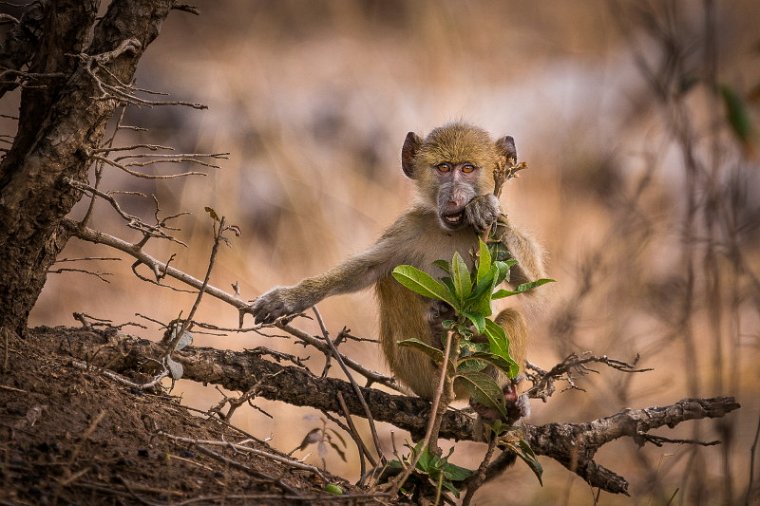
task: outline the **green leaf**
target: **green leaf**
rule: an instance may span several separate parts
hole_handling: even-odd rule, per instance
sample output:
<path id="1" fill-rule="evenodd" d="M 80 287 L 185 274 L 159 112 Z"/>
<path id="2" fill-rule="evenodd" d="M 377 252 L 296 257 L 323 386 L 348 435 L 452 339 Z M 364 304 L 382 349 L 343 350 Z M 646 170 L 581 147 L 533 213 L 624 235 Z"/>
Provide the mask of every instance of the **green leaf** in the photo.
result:
<path id="1" fill-rule="evenodd" d="M 343 495 L 344 493 L 343 489 L 338 485 L 333 483 L 327 483 L 324 488 L 325 492 L 335 495 Z"/>
<path id="2" fill-rule="evenodd" d="M 435 460 L 436 456 L 429 451 L 428 447 L 421 448 L 424 441 L 419 441 L 412 451 L 412 455 L 420 454 L 416 467 L 417 470 L 427 474 L 434 470 L 435 466 Z"/>
<path id="3" fill-rule="evenodd" d="M 740 95 L 727 85 L 721 85 L 720 90 L 726 110 L 726 118 L 734 134 L 742 144 L 748 144 L 753 130 L 752 122 L 746 106 Z"/>
<path id="4" fill-rule="evenodd" d="M 448 480 L 455 481 L 462 481 L 466 480 L 471 477 L 474 473 L 473 471 L 463 467 L 447 462 L 443 469 L 444 475 Z"/>
<path id="5" fill-rule="evenodd" d="M 469 319 L 472 322 L 476 329 L 478 334 L 484 334 L 486 325 L 485 318 L 482 314 L 466 312 L 462 312 L 462 315 Z"/>
<path id="6" fill-rule="evenodd" d="M 481 372 L 489 366 L 485 361 L 477 359 L 471 358 L 471 356 L 465 357 L 467 358 L 460 359 L 457 367 L 456 372 L 464 375 L 476 372 Z"/>
<path id="7" fill-rule="evenodd" d="M 510 379 L 516 377 L 519 372 L 519 364 L 516 363 L 509 353 L 509 339 L 503 328 L 491 320 L 486 318 L 486 328 L 485 335 L 489 342 L 490 353 L 502 359 L 510 364 L 509 369 L 505 371 Z"/>
<path id="8" fill-rule="evenodd" d="M 516 446 L 513 442 L 506 442 L 505 446 L 523 460 L 530 468 L 534 473 L 538 479 L 540 484 L 543 485 L 542 478 L 543 469 L 534 452 L 528 443 L 522 438 Z"/>
<path id="9" fill-rule="evenodd" d="M 400 470 L 404 469 L 404 465 L 398 460 L 397 459 L 393 459 L 387 463 L 388 468 L 394 470 Z"/>
<path id="10" fill-rule="evenodd" d="M 491 294 L 496 285 L 496 281 L 499 273 L 499 269 L 496 265 L 492 265 L 488 272 L 478 281 L 476 286 L 470 295 L 467 300 L 469 307 L 481 307 L 485 308 L 484 301 L 488 308 L 486 316 L 490 315 L 490 306 Z"/>
<path id="11" fill-rule="evenodd" d="M 455 325 L 453 330 L 459 334 L 466 339 L 470 339 L 473 335 L 473 333 L 470 329 L 469 324 L 464 323 L 466 324 L 457 324 Z"/>
<path id="12" fill-rule="evenodd" d="M 479 352 L 489 352 L 491 346 L 486 342 L 475 342 L 468 340 L 461 340 L 460 343 L 460 351 L 461 357 L 465 357 L 472 354 Z"/>
<path id="13" fill-rule="evenodd" d="M 497 437 L 501 435 L 507 428 L 507 427 L 502 420 L 495 420 L 490 423 L 490 428 L 493 436 Z"/>
<path id="14" fill-rule="evenodd" d="M 492 263 L 491 255 L 488 247 L 486 243 L 479 239 L 479 251 L 477 271 L 477 281 L 479 285 L 491 271 Z"/>
<path id="15" fill-rule="evenodd" d="M 451 294 L 455 294 L 456 290 L 453 283 L 452 278 L 448 276 L 443 276 L 445 277 L 440 278 L 440 280 L 447 288 Z"/>
<path id="16" fill-rule="evenodd" d="M 504 357 L 490 352 L 476 352 L 459 360 L 459 366 L 458 370 L 475 370 L 479 371 L 489 364 L 511 377 L 512 370 L 516 372 L 519 367 L 517 363 L 510 357 L 505 359 Z M 474 364 L 479 364 L 479 367 Z"/>
<path id="17" fill-rule="evenodd" d="M 486 325 L 485 334 L 489 341 L 491 353 L 502 357 L 506 359 L 509 357 L 509 340 L 503 328 L 490 319 L 486 319 Z"/>
<path id="18" fill-rule="evenodd" d="M 492 261 L 503 261 L 507 260 L 511 256 L 508 250 L 504 244 L 499 241 L 489 243 L 489 248 L 491 255 Z"/>
<path id="19" fill-rule="evenodd" d="M 517 290 L 518 292 L 522 293 L 526 292 L 535 288 L 549 283 L 556 282 L 556 280 L 549 278 L 542 278 L 537 280 L 525 283 L 518 285 Z"/>
<path id="20" fill-rule="evenodd" d="M 433 261 L 433 265 L 434 265 L 438 267 L 446 273 L 450 275 L 451 271 L 450 263 L 444 260 L 441 259 Z"/>
<path id="21" fill-rule="evenodd" d="M 444 354 L 442 350 L 426 343 L 416 338 L 404 340 L 398 342 L 398 346 L 406 346 L 411 347 L 424 353 L 430 357 L 436 364 L 441 364 L 444 358 Z"/>
<path id="22" fill-rule="evenodd" d="M 472 290 L 472 286 L 470 278 L 470 272 L 465 262 L 459 253 L 455 252 L 452 259 L 451 266 L 451 273 L 456 295 L 459 300 L 464 300 L 469 296 Z"/>
<path id="23" fill-rule="evenodd" d="M 442 483 L 443 488 L 444 488 L 453 494 L 457 498 L 461 497 L 460 496 L 461 492 L 451 481 L 447 480 L 443 480 Z M 434 487 L 437 483 L 433 483 Z"/>
<path id="24" fill-rule="evenodd" d="M 492 315 L 492 311 L 491 306 L 490 297 L 488 298 L 484 298 L 480 301 L 478 306 L 472 309 L 477 313 L 484 316 L 484 317 L 488 317 Z"/>
<path id="25" fill-rule="evenodd" d="M 505 420 L 507 417 L 505 406 L 505 402 L 502 390 L 492 377 L 482 372 L 475 372 L 471 373 L 456 375 L 460 378 L 464 388 L 469 392 L 472 399 L 476 402 L 486 407 L 496 409 Z"/>
<path id="26" fill-rule="evenodd" d="M 509 281 L 512 264 L 511 266 L 509 262 L 497 261 L 493 263 L 498 269 L 498 274 L 496 280 L 496 285 L 498 285 L 505 281 Z"/>
<path id="27" fill-rule="evenodd" d="M 434 279 L 428 273 L 409 265 L 401 265 L 393 269 L 392 276 L 401 284 L 412 291 L 426 297 L 443 301 L 448 303 L 457 311 L 461 306 L 444 284 Z"/>
<path id="28" fill-rule="evenodd" d="M 535 288 L 551 282 L 556 282 L 556 280 L 548 278 L 540 278 L 542 279 L 521 284 L 516 287 L 514 291 L 507 290 L 503 289 L 493 293 L 492 299 L 498 299 L 503 298 L 520 294 L 527 292 Z"/>

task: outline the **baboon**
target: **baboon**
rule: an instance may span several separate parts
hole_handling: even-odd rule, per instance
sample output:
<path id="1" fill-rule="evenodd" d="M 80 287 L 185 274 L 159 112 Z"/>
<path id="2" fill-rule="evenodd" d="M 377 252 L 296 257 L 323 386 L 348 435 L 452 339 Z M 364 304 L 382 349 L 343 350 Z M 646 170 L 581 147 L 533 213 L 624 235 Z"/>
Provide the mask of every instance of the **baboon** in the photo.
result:
<path id="1" fill-rule="evenodd" d="M 397 346 L 398 341 L 415 337 L 440 348 L 440 324 L 450 309 L 446 304 L 435 302 L 412 293 L 393 279 L 391 272 L 399 264 L 410 264 L 438 278 L 446 274 L 432 263 L 439 259 L 450 260 L 456 250 L 473 267 L 470 251 L 477 248 L 478 236 L 494 224 L 497 236 L 518 264 L 511 271 L 510 284 L 515 285 L 545 277 L 543 254 L 537 243 L 516 229 L 502 212 L 498 200 L 493 193 L 495 183 L 493 173 L 496 166 L 517 159 L 513 138 L 506 136 L 495 141 L 482 129 L 464 123 L 453 123 L 434 129 L 424 140 L 412 132 L 408 133 L 402 148 L 402 167 L 405 174 L 415 182 L 417 193 L 413 205 L 391 225 L 373 246 L 323 274 L 307 278 L 293 286 L 273 288 L 256 299 L 250 308 L 257 322 L 270 323 L 282 316 L 300 313 L 328 296 L 357 291 L 374 284 L 378 297 L 382 348 L 390 368 L 398 379 L 420 397 L 430 400 L 434 395 L 439 375 L 438 368 L 428 356 L 409 347 Z M 527 335 L 524 318 L 515 309 L 504 309 L 494 320 L 508 332 L 512 356 L 522 368 L 525 356 Z"/>

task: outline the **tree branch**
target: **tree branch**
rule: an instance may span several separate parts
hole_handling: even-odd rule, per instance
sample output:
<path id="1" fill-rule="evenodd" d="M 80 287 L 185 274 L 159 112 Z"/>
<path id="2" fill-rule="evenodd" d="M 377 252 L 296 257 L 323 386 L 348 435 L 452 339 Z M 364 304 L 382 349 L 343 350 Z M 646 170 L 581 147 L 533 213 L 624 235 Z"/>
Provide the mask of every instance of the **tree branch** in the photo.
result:
<path id="1" fill-rule="evenodd" d="M 526 424 L 518 428 L 535 453 L 552 458 L 581 477 L 591 485 L 613 493 L 627 493 L 628 484 L 625 479 L 595 462 L 592 458 L 601 446 L 616 439 L 629 436 L 642 446 L 648 439 L 642 436 L 653 429 L 665 426 L 674 427 L 684 421 L 708 418 L 719 418 L 740 407 L 733 397 L 717 397 L 706 399 L 684 399 L 668 406 L 624 410 L 616 414 L 584 423 L 553 423 L 539 426 Z M 268 380 L 258 383 L 257 395 L 265 398 L 342 414 L 344 409 L 338 399 L 338 392 L 345 401 L 345 408 L 353 415 L 365 417 L 365 410 L 350 383 L 332 378 L 321 378 L 300 367 L 282 365 L 263 359 L 259 354 L 190 346 L 174 353 L 174 358 L 183 364 L 185 379 L 220 385 L 227 389 L 246 392 L 264 376 Z M 92 360 L 93 364 L 121 374 L 138 372 L 150 376 L 156 373 L 156 357 L 162 356 L 166 349 L 158 343 L 136 338 L 113 341 L 113 334 L 74 329 L 69 331 L 70 340 L 69 353 L 78 360 L 87 360 L 96 348 L 99 352 Z M 372 388 L 360 388 L 375 420 L 387 422 L 410 432 L 422 432 L 432 414 L 429 402 L 416 398 L 389 394 Z M 479 432 L 475 426 L 475 420 L 462 412 L 450 410 L 443 416 L 440 437 L 457 440 L 479 440 Z M 45 334 L 45 329 L 35 329 L 34 334 Z"/>
<path id="2" fill-rule="evenodd" d="M 62 221 L 63 228 L 69 233 L 81 239 L 98 244 L 104 244 L 133 256 L 140 263 L 144 264 L 158 276 L 167 275 L 199 290 L 203 288 L 203 281 L 169 265 L 169 262 L 162 262 L 143 251 L 141 244 L 133 244 L 111 235 L 90 228 L 68 219 Z M 400 387 L 395 380 L 374 371 L 369 370 L 349 357 L 343 356 L 342 359 L 349 368 L 367 378 L 367 386 L 376 382 L 400 391 Z M 328 344 L 284 322 L 278 322 L 276 326 L 317 349 L 329 356 L 333 353 Z M 206 293 L 229 304 L 238 310 L 241 316 L 241 325 L 243 315 L 249 311 L 249 304 L 238 296 L 230 294 L 212 285 L 208 284 L 205 288 Z M 255 325 L 254 330 L 262 328 L 262 325 Z"/>

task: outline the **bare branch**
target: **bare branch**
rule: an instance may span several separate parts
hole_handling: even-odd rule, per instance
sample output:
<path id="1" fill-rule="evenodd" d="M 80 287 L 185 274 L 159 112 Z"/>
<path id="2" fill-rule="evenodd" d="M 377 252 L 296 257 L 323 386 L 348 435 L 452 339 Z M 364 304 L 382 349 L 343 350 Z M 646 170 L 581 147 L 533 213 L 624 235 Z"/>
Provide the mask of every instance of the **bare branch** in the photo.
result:
<path id="1" fill-rule="evenodd" d="M 92 330 L 97 327 L 120 330 L 121 329 L 128 326 L 133 326 L 145 329 L 148 328 L 141 324 L 133 322 L 128 322 L 120 324 L 114 324 L 112 320 L 99 318 L 80 312 L 74 312 L 72 315 L 74 319 L 78 321 L 82 324 L 82 328 L 88 330 Z"/>
<path id="2" fill-rule="evenodd" d="M 84 227 L 71 220 L 66 219 L 61 222 L 65 228 L 78 238 L 98 244 L 104 244 L 129 254 L 154 271 L 166 274 L 194 288 L 199 289 L 204 285 L 202 281 L 179 270 L 170 266 L 166 263 L 160 261 L 143 251 L 139 244 L 133 244 L 105 233 L 97 231 L 88 227 Z M 209 284 L 205 290 L 209 294 L 239 309 L 248 309 L 248 304 L 244 301 L 231 295 L 224 291 Z"/>
<path id="3" fill-rule="evenodd" d="M 324 474 L 317 467 L 302 463 L 296 460 L 269 452 L 256 449 L 242 444 L 225 441 L 205 440 L 197 440 L 173 435 L 159 430 L 160 435 L 167 437 L 173 440 L 198 445 L 220 446 L 227 447 L 242 452 L 260 456 L 282 463 L 291 468 L 308 471 L 318 476 L 322 479 L 326 481 Z"/>
<path id="4" fill-rule="evenodd" d="M 635 364 L 638 360 L 638 355 L 632 364 L 624 362 L 604 356 L 596 356 L 588 352 L 579 355 L 574 353 L 570 355 L 550 370 L 546 371 L 528 362 L 526 369 L 526 377 L 535 385 L 525 393 L 532 398 L 539 398 L 545 401 L 553 394 L 556 389 L 554 383 L 558 380 L 565 380 L 569 385 L 568 389 L 584 390 L 575 384 L 575 375 L 581 376 L 599 372 L 588 367 L 588 364 L 595 363 L 603 364 L 620 371 L 630 373 L 646 372 L 653 370 L 648 368 L 636 369 Z"/>
<path id="5" fill-rule="evenodd" d="M 594 486 L 613 493 L 626 493 L 628 485 L 626 480 L 592 460 L 599 447 L 619 438 L 630 437 L 642 445 L 647 441 L 641 435 L 664 426 L 673 427 L 685 421 L 707 418 L 720 418 L 741 406 L 730 396 L 705 399 L 684 399 L 668 406 L 624 410 L 613 415 L 584 423 L 554 423 L 538 426 L 526 424 L 518 428 L 521 437 L 525 439 L 536 454 L 553 458 Z M 245 392 L 264 377 L 269 379 L 259 385 L 258 396 L 342 414 L 344 410 L 337 398 L 339 392 L 344 398 L 345 406 L 352 415 L 364 416 L 364 408 L 349 383 L 333 378 L 318 378 L 299 367 L 285 366 L 242 352 L 189 346 L 174 353 L 174 358 L 183 364 L 186 379 L 221 385 L 227 389 Z M 91 355 L 93 347 L 99 350 L 93 361 L 117 373 L 133 371 L 137 365 L 144 374 L 155 374 L 156 362 L 150 358 L 160 356 L 165 352 L 161 344 L 141 339 L 131 338 L 115 342 L 95 333 L 80 330 L 69 351 L 79 360 Z M 375 389 L 360 388 L 375 420 L 386 422 L 414 433 L 423 431 L 432 415 L 430 403 L 421 399 L 388 394 Z M 480 440 L 480 433 L 473 418 L 461 412 L 448 410 L 442 418 L 440 437 L 460 440 Z"/>
<path id="6" fill-rule="evenodd" d="M 99 148 L 92 151 L 92 154 L 104 153 L 108 153 L 120 151 L 129 151 L 137 149 L 148 149 L 153 151 L 158 150 L 165 150 L 174 151 L 174 147 L 152 144 L 135 144 L 130 146 L 110 147 Z"/>
<path id="7" fill-rule="evenodd" d="M 150 381 L 142 384 L 134 382 L 118 374 L 106 369 L 94 368 L 91 364 L 77 360 L 72 360 L 72 365 L 77 368 L 88 371 L 93 370 L 117 382 L 135 389 L 144 390 L 152 389 L 158 386 L 161 380 L 169 375 L 168 371 L 164 370 L 159 373 Z"/>
<path id="8" fill-rule="evenodd" d="M 184 333 L 190 329 L 193 323 L 193 318 L 199 306 L 208 285 L 211 273 L 213 269 L 218 251 L 219 246 L 223 239 L 223 233 L 231 228 L 225 226 L 225 219 L 223 216 L 218 222 L 214 221 L 214 241 L 211 252 L 205 277 L 201 286 L 198 290 L 197 296 L 192 307 L 190 312 L 177 331 L 175 336 L 167 343 L 167 349 L 165 357 L 169 358 L 176 348 L 182 338 Z"/>
<path id="9" fill-rule="evenodd" d="M 59 268 L 57 269 L 48 269 L 47 272 L 49 274 L 59 274 L 68 272 L 72 272 L 86 274 L 98 278 L 99 280 L 110 284 L 110 281 L 105 277 L 114 275 L 108 272 L 92 271 L 86 269 L 76 268 Z"/>
<path id="10" fill-rule="evenodd" d="M 71 55 L 77 58 L 83 63 L 82 67 L 93 81 L 95 86 L 100 92 L 100 96 L 92 97 L 95 101 L 107 101 L 115 99 L 125 104 L 151 107 L 156 106 L 175 105 L 186 106 L 198 109 L 207 109 L 207 105 L 183 101 L 156 101 L 144 99 L 137 96 L 137 92 L 163 95 L 163 93 L 153 92 L 135 87 L 132 83 L 128 83 L 116 76 L 108 67 L 110 63 L 124 54 L 139 54 L 142 50 L 142 46 L 139 40 L 132 38 L 128 38 L 120 42 L 116 49 L 93 55 L 82 53 Z M 105 79 L 101 78 L 100 73 L 105 74 Z"/>
<path id="11" fill-rule="evenodd" d="M 189 13 L 196 15 L 200 15 L 200 10 L 196 7 L 192 5 L 188 4 L 175 4 L 172 8 L 175 10 L 183 11 Z"/>
<path id="12" fill-rule="evenodd" d="M 92 158 L 97 161 L 99 161 L 117 168 L 133 176 L 140 178 L 158 180 L 173 179 L 191 176 L 207 176 L 207 173 L 193 171 L 171 174 L 166 175 L 148 174 L 130 169 L 125 165 L 102 156 L 94 155 Z"/>
<path id="13" fill-rule="evenodd" d="M 347 431 L 351 437 L 356 443 L 360 458 L 361 470 L 361 480 L 364 479 L 366 472 L 366 466 L 365 459 L 368 460 L 373 467 L 377 466 L 377 462 L 374 458 L 365 444 L 353 421 L 353 420 L 344 400 L 342 393 L 338 393 L 338 399 L 349 429 Z"/>
<path id="14" fill-rule="evenodd" d="M 122 259 L 118 257 L 107 257 L 87 256 L 89 257 L 67 258 L 61 258 L 55 260 L 54 264 L 67 262 L 88 261 L 119 261 Z"/>
<path id="15" fill-rule="evenodd" d="M 330 350 L 333 356 L 338 362 L 343 372 L 351 384 L 354 391 L 363 407 L 365 415 L 368 421 L 376 451 L 383 466 L 386 462 L 386 458 L 382 451 L 373 417 L 368 405 L 362 394 L 361 390 L 348 369 L 342 355 L 338 351 L 335 343 L 330 338 L 318 309 L 314 305 L 313 310 L 323 334 L 324 339 Z"/>
<path id="16" fill-rule="evenodd" d="M 103 192 L 85 183 L 68 179 L 64 179 L 69 185 L 81 191 L 101 198 L 107 201 L 111 206 L 127 223 L 128 227 L 139 231 L 144 234 L 144 241 L 151 237 L 163 238 L 187 247 L 187 245 L 170 234 L 167 233 L 163 230 L 175 230 L 167 226 L 166 221 L 182 215 L 175 215 L 167 217 L 163 219 L 158 219 L 158 206 L 156 202 L 156 224 L 152 225 L 147 223 L 140 218 L 124 211 L 116 199 L 109 193 Z"/>
<path id="17" fill-rule="evenodd" d="M 478 488 L 485 483 L 487 476 L 487 469 L 490 461 L 496 449 L 498 440 L 496 437 L 491 437 L 487 450 L 474 476 L 469 481 L 467 484 L 467 491 L 463 499 L 462 506 L 469 506 L 474 495 Z"/>

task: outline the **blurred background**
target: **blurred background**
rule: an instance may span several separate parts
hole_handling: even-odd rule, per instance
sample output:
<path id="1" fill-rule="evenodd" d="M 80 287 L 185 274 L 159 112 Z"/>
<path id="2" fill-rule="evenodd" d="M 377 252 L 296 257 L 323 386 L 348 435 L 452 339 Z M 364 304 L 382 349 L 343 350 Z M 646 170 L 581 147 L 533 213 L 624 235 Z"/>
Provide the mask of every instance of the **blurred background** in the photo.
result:
<path id="1" fill-rule="evenodd" d="M 601 494 L 599 504 L 757 504 L 758 465 L 752 466 L 760 413 L 760 170 L 757 157 L 760 68 L 757 2 L 749 0 L 648 2 L 320 0 L 197 1 L 201 17 L 174 11 L 139 66 L 137 86 L 170 93 L 172 99 L 208 104 L 208 110 L 162 107 L 127 110 L 124 122 L 149 131 L 120 131 L 114 144 L 150 143 L 174 146 L 179 152 L 230 152 L 229 159 L 203 176 L 164 180 L 135 179 L 106 166 L 102 189 L 155 193 L 163 215 L 190 212 L 174 221 L 187 248 L 153 239 L 146 249 L 191 274 L 203 279 L 212 241 L 207 205 L 241 228 L 241 235 L 220 251 L 210 282 L 250 300 L 269 288 L 321 272 L 370 245 L 410 202 L 414 190 L 400 169 L 400 148 L 408 130 L 422 135 L 447 122 L 464 119 L 499 136 L 512 135 L 529 169 L 507 184 L 501 202 L 515 224 L 536 236 L 550 255 L 549 274 L 559 282 L 544 288 L 546 302 L 528 309 L 534 339 L 528 360 L 547 369 L 572 352 L 590 351 L 655 369 L 651 373 L 625 374 L 603 368 L 576 381 L 584 389 L 557 393 L 545 404 L 534 400 L 531 423 L 586 421 L 625 409 L 668 404 L 689 396 L 735 395 L 743 408 L 719 421 L 688 422 L 658 435 L 724 441 L 721 446 L 637 445 L 629 438 L 604 447 L 597 459 L 631 481 L 630 498 Z M 195 297 L 138 281 L 124 255 L 72 239 L 62 257 L 122 256 L 122 262 L 82 262 L 82 267 L 111 273 L 108 284 L 80 273 L 51 274 L 30 320 L 33 325 L 75 325 L 74 311 L 118 322 L 139 322 L 148 328 L 126 327 L 124 331 L 158 340 L 163 329 L 135 313 L 164 322 L 188 312 Z M 545 469 L 543 488 L 522 463 L 479 491 L 478 504 L 593 504 L 594 490 L 553 461 L 541 459 Z M 237 410 L 233 422 L 287 453 L 312 429 L 322 425 L 321 412 L 255 399 L 274 419 L 247 407 Z M 378 327 L 374 296 L 370 291 L 327 299 L 319 307 L 333 336 L 346 326 L 357 336 L 375 338 Z M 196 333 L 196 344 L 237 350 L 262 346 L 310 357 L 315 371 L 322 371 L 319 355 L 284 338 L 265 338 L 252 333 L 217 336 Z M 173 392 L 193 406 L 206 410 L 223 398 L 216 389 L 182 381 Z M 233 309 L 206 296 L 197 319 L 234 328 L 239 317 Z M 128 241 L 140 239 L 101 201 L 93 224 Z M 387 371 L 375 343 L 346 343 L 342 351 L 372 368 Z M 353 480 L 359 476 L 356 450 L 349 446 L 345 462 L 328 448 L 327 469 Z M 458 444 L 452 461 L 474 468 L 485 450 L 476 444 Z M 130 212 L 151 219 L 153 201 L 121 194 L 118 201 Z M 319 466 L 323 455 L 313 446 L 293 454 Z M 194 168 L 169 164 L 146 169 L 160 175 Z M 382 426 L 382 444 L 391 451 L 390 426 Z M 303 320 L 297 326 L 316 333 L 315 323 Z M 398 446 L 409 436 L 396 429 Z M 13 112 L 15 106 L 6 100 L 2 112 Z M 74 214 L 81 217 L 87 206 L 81 202 Z M 752 471 L 755 495 L 747 495 Z"/>

